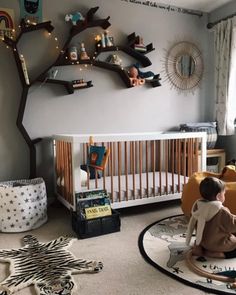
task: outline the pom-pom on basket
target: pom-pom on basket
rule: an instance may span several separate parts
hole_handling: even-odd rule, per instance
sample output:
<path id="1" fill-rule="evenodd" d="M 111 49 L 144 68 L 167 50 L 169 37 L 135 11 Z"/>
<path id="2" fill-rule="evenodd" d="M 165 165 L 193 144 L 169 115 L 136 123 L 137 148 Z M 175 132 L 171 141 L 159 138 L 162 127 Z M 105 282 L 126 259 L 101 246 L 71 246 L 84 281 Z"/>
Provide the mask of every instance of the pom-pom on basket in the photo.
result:
<path id="1" fill-rule="evenodd" d="M 33 179 L 16 180 L 4 182 L 0 182 L 0 232 L 21 232 L 30 230 L 35 229 L 39 227 L 44 224 L 47 220 L 47 197 L 45 183 L 42 178 L 37 178 Z"/>

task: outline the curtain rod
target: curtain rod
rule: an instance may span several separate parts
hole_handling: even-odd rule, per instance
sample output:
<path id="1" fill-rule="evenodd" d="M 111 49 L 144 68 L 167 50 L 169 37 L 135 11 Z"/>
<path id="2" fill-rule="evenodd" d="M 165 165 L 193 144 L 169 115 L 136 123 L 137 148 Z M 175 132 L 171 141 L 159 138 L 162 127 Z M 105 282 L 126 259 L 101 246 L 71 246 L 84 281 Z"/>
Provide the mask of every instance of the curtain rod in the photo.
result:
<path id="1" fill-rule="evenodd" d="M 226 17 L 214 22 L 210 23 L 207 24 L 207 28 L 210 29 L 214 27 L 216 25 L 222 21 L 224 21 L 235 16 L 236 16 L 236 13 L 235 13 L 233 14 L 232 14 Z"/>

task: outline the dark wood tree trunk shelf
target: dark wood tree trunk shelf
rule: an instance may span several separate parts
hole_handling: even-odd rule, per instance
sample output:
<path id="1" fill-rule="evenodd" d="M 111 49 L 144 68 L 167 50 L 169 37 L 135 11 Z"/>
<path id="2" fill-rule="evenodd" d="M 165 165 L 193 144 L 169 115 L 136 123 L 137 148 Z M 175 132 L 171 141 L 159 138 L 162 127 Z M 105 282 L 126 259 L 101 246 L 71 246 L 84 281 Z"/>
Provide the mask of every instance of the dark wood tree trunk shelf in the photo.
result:
<path id="1" fill-rule="evenodd" d="M 3 41 L 12 49 L 22 87 L 22 92 L 16 125 L 24 138 L 30 150 L 30 173 L 29 178 L 33 178 L 37 176 L 36 169 L 36 144 L 41 141 L 41 138 L 31 139 L 26 129 L 24 128 L 23 123 L 24 114 L 30 87 L 37 82 L 56 84 L 64 86 L 67 92 L 71 94 L 79 90 L 92 87 L 92 81 L 85 82 L 85 85 L 77 86 L 73 85 L 72 81 L 67 81 L 49 78 L 48 73 L 50 69 L 56 66 L 71 66 L 84 64 L 91 65 L 115 72 L 119 75 L 127 88 L 133 87 L 131 84 L 127 70 L 120 66 L 103 61 L 95 60 L 103 52 L 122 51 L 140 62 L 140 64 L 144 67 L 150 66 L 152 63 L 145 55 L 154 49 L 152 44 L 148 44 L 146 47 L 145 52 L 139 52 L 133 48 L 138 36 L 133 33 L 128 36 L 127 46 L 120 45 L 102 48 L 96 47 L 96 51 L 94 53 L 94 57 L 87 60 L 78 59 L 77 61 L 72 61 L 67 58 L 67 50 L 69 47 L 71 40 L 77 35 L 88 28 L 96 27 L 100 27 L 105 30 L 110 26 L 109 17 L 102 19 L 94 19 L 94 15 L 100 7 L 96 7 L 89 9 L 83 21 L 78 21 L 76 25 L 72 25 L 70 32 L 66 40 L 64 45 L 60 51 L 56 60 L 41 73 L 33 81 L 27 80 L 22 63 L 22 58 L 18 50 L 17 46 L 23 35 L 29 32 L 40 30 L 45 30 L 50 34 L 54 28 L 50 21 L 35 24 L 31 24 L 21 20 L 19 33 L 15 40 L 5 36 Z M 160 86 L 160 79 L 159 74 L 154 76 L 153 80 L 149 81 L 152 87 Z"/>

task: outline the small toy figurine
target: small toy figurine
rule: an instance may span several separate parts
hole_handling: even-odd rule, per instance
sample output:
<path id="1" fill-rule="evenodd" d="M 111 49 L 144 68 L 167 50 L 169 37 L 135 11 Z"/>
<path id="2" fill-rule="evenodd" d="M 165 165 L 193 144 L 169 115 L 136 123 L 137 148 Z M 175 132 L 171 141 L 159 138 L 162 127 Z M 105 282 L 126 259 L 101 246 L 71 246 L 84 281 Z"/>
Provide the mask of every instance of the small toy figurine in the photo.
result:
<path id="1" fill-rule="evenodd" d="M 83 15 L 79 12 L 77 12 L 73 14 L 66 14 L 65 19 L 66 22 L 71 21 L 73 25 L 77 25 L 77 22 L 80 21 L 84 21 L 85 19 Z"/>
<path id="2" fill-rule="evenodd" d="M 78 59 L 77 48 L 74 46 L 73 46 L 69 48 L 69 59 L 72 61 L 76 61 Z"/>
<path id="3" fill-rule="evenodd" d="M 145 83 L 145 79 L 142 79 L 138 77 L 138 69 L 134 66 L 133 66 L 129 69 L 128 74 L 129 72 L 130 82 L 132 86 L 144 85 L 143 84 Z"/>
<path id="4" fill-rule="evenodd" d="M 105 48 L 106 47 L 105 36 L 104 34 L 101 34 L 101 43 L 103 48 Z"/>
<path id="5" fill-rule="evenodd" d="M 104 32 L 105 46 L 110 47 L 114 45 L 112 43 L 109 36 L 108 35 L 108 31 L 107 30 L 105 31 Z"/>
<path id="6" fill-rule="evenodd" d="M 122 61 L 120 57 L 118 55 L 114 54 L 109 56 L 107 61 L 112 64 L 113 64 L 117 65 L 122 66 Z"/>
<path id="7" fill-rule="evenodd" d="M 81 49 L 80 58 L 81 60 L 85 60 L 89 59 L 89 57 L 86 52 L 85 48 L 84 43 L 81 43 Z"/>

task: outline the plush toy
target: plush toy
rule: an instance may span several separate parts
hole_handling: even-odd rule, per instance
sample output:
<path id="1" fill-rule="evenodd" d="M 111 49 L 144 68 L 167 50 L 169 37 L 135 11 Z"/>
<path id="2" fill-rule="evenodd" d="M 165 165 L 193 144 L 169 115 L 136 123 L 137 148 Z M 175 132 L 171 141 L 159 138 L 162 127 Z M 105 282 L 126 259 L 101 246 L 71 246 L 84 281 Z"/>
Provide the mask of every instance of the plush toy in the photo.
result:
<path id="1" fill-rule="evenodd" d="M 73 25 L 77 25 L 77 22 L 80 21 L 84 21 L 85 19 L 83 15 L 79 12 L 77 12 L 73 14 L 66 14 L 65 19 L 66 22 L 71 21 Z"/>
<path id="2" fill-rule="evenodd" d="M 138 72 L 138 76 L 141 78 L 148 80 L 152 80 L 154 78 L 155 74 L 151 71 L 144 72 L 140 71 L 140 67 L 139 63 L 137 63 L 133 66 L 137 68 Z"/>

